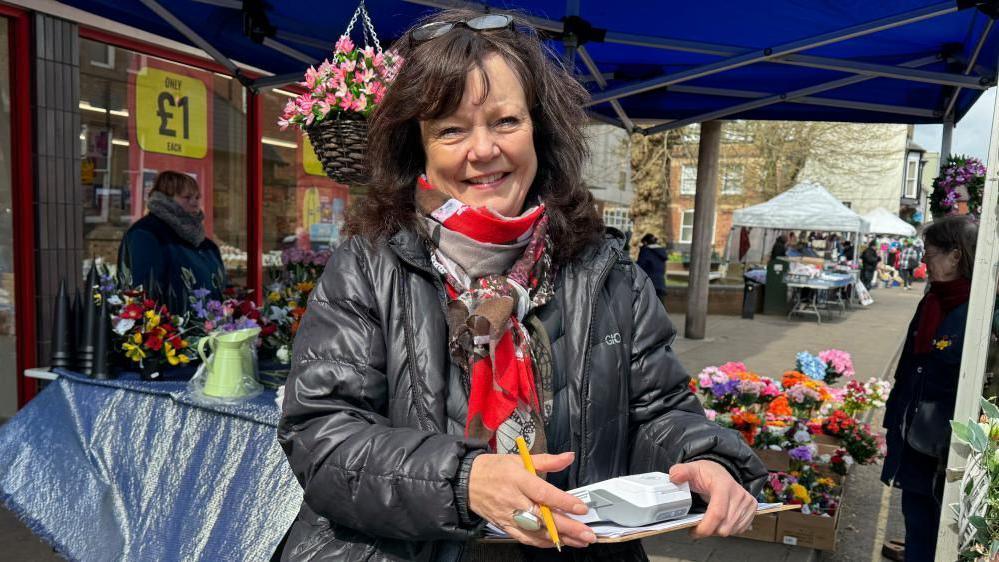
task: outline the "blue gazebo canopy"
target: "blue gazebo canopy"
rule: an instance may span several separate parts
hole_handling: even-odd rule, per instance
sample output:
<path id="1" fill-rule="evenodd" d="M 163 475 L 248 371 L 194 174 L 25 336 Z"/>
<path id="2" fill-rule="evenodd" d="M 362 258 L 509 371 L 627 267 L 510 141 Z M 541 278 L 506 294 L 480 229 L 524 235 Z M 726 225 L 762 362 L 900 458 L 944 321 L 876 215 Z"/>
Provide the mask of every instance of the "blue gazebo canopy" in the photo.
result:
<path id="1" fill-rule="evenodd" d="M 770 0 L 764 3 L 729 0 L 659 3 L 638 0 L 511 0 L 501 2 L 467 4 L 477 10 L 515 9 L 532 17 L 538 26 L 550 32 L 552 48 L 564 56 L 569 52 L 576 71 L 593 95 L 592 116 L 630 128 L 636 123 L 650 132 L 716 118 L 867 122 L 934 123 L 960 119 L 987 87 L 994 85 L 999 54 L 999 33 L 992 33 L 991 2 L 937 2 L 926 0 Z M 238 61 L 276 75 L 256 81 L 259 87 L 297 80 L 309 63 L 324 58 L 354 12 L 355 3 L 314 0 L 62 0 L 66 4 L 162 36 L 206 49 L 217 59 Z M 454 0 L 367 0 L 367 7 L 383 45 L 390 44 L 415 20 L 439 6 L 463 4 Z M 575 40 L 579 48 L 565 47 Z"/>

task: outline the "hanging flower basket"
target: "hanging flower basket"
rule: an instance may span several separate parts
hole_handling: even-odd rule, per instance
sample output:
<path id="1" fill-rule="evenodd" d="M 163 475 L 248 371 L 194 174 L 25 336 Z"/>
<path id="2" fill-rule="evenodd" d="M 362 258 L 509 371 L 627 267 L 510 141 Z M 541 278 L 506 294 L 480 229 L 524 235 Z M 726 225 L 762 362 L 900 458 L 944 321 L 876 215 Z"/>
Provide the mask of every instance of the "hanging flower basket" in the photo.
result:
<path id="1" fill-rule="evenodd" d="M 300 84 L 307 91 L 287 103 L 278 122 L 282 130 L 294 125 L 307 133 L 315 152 L 327 175 L 336 182 L 347 184 L 364 183 L 369 174 L 366 160 L 367 118 L 381 101 L 401 66 L 402 60 L 393 50 L 382 51 L 362 0 L 346 30 L 337 42 L 332 58 L 325 60 L 318 68 L 310 67 L 305 74 L 305 81 Z M 359 16 L 362 16 L 365 47 L 357 48 L 349 36 Z M 366 45 L 369 37 L 373 40 L 374 47 Z"/>
<path id="2" fill-rule="evenodd" d="M 317 157 L 322 164 L 327 175 L 335 181 L 345 184 L 355 184 L 362 183 L 370 176 L 366 156 L 366 146 L 368 127 L 366 117 L 357 113 L 337 113 L 333 118 L 316 121 L 304 128 L 310 140 Z"/>
<path id="3" fill-rule="evenodd" d="M 982 162 L 976 158 L 964 156 L 952 156 L 947 161 L 940 174 L 933 182 L 933 190 L 930 196 L 930 209 L 933 216 L 937 218 L 948 215 L 961 214 L 971 214 L 979 218 L 981 213 L 985 182 L 986 169 Z"/>

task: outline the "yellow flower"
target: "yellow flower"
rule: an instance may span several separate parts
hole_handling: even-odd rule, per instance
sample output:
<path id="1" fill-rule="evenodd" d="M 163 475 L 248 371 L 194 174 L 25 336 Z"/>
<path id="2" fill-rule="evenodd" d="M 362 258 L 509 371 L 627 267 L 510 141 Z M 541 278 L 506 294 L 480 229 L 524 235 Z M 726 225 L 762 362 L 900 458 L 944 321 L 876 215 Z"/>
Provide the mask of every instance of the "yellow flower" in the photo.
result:
<path id="1" fill-rule="evenodd" d="M 130 359 L 135 362 L 139 362 L 144 359 L 146 355 L 139 345 L 135 345 L 127 343 L 123 343 L 122 346 L 126 352 L 126 356 Z M 142 336 L 139 336 L 140 341 Z"/>
<path id="2" fill-rule="evenodd" d="M 314 282 L 307 281 L 301 282 L 296 285 L 296 287 L 300 292 L 304 293 L 308 293 L 312 291 L 315 286 Z"/>
<path id="3" fill-rule="evenodd" d="M 950 340 L 945 337 L 941 339 L 934 342 L 935 347 L 939 350 L 944 350 L 952 344 Z"/>
<path id="4" fill-rule="evenodd" d="M 168 342 L 164 342 L 164 350 L 168 363 L 173 366 L 180 364 L 185 364 L 189 362 L 189 358 L 185 353 L 178 354 L 176 348 Z"/>
<path id="5" fill-rule="evenodd" d="M 156 314 L 156 312 L 152 310 L 148 310 L 145 314 L 147 320 L 145 330 L 147 332 L 158 326 L 160 322 L 160 315 Z"/>
<path id="6" fill-rule="evenodd" d="M 275 291 L 271 291 L 268 296 L 268 300 L 271 302 L 276 302 L 280 301 L 281 297 L 280 293 L 279 293 Z"/>
<path id="7" fill-rule="evenodd" d="M 135 333 L 132 337 L 133 342 L 136 344 L 141 344 L 143 340 L 142 335 L 141 333 Z"/>
<path id="8" fill-rule="evenodd" d="M 811 499 L 806 488 L 800 484 L 796 483 L 790 485 L 789 488 L 794 498 L 798 499 L 807 505 L 811 503 Z"/>

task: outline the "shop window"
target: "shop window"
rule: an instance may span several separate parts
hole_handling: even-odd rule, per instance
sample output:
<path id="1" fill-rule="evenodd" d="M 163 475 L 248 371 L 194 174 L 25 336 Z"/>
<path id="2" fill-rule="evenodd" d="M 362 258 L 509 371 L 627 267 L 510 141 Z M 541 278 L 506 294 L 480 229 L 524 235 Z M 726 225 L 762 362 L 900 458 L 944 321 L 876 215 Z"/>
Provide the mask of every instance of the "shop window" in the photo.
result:
<path id="1" fill-rule="evenodd" d="M 343 238 L 344 219 L 349 199 L 348 186 L 337 183 L 328 178 L 316 156 L 307 136 L 294 127 L 281 131 L 276 121 L 286 103 L 296 95 L 280 88 L 262 92 L 263 180 L 263 259 L 265 271 L 264 282 L 268 280 L 268 272 L 275 272 L 281 265 L 282 252 L 287 249 L 319 250 L 336 245 Z"/>
<path id="2" fill-rule="evenodd" d="M 681 195 L 694 195 L 696 192 L 696 186 L 697 170 L 696 165 L 683 165 L 681 169 L 681 186 L 680 191 Z"/>
<path id="3" fill-rule="evenodd" d="M 13 215 L 9 211 L 13 206 L 13 191 L 11 161 L 12 157 L 11 144 L 10 69 L 8 20 L 0 16 L 0 210 L 8 210 L 0 213 L 0 362 L 4 367 L 0 369 L 0 418 L 13 416 L 17 409 L 17 393 L 15 313 L 14 251 L 30 251 L 30 248 L 15 249 L 13 238 Z"/>
<path id="4" fill-rule="evenodd" d="M 240 83 L 225 76 L 86 39 L 80 39 L 80 102 L 81 128 L 79 135 L 81 158 L 80 188 L 83 192 L 84 234 L 83 252 L 85 259 L 96 258 L 112 266 L 116 264 L 119 242 L 130 225 L 145 214 L 148 194 L 159 171 L 176 170 L 194 176 L 201 188 L 206 232 L 221 248 L 230 283 L 246 284 L 246 109 L 245 90 Z"/>

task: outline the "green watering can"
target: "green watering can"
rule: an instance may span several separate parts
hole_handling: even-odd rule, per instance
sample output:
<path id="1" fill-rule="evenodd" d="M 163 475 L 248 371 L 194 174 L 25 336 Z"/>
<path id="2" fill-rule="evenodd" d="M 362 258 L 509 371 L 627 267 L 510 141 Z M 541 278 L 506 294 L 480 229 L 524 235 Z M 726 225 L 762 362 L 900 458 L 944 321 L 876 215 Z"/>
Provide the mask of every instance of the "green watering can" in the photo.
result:
<path id="1" fill-rule="evenodd" d="M 254 348 L 257 336 L 261 331 L 259 327 L 224 333 L 213 333 L 201 339 L 198 344 L 197 350 L 205 366 L 206 374 L 203 393 L 208 396 L 223 398 L 235 398 L 248 394 L 253 388 L 245 382 L 246 377 L 255 382 L 256 374 Z M 208 344 L 214 350 L 210 359 L 206 357 L 205 348 Z"/>

